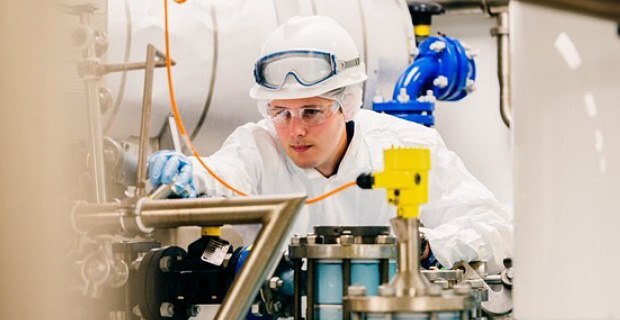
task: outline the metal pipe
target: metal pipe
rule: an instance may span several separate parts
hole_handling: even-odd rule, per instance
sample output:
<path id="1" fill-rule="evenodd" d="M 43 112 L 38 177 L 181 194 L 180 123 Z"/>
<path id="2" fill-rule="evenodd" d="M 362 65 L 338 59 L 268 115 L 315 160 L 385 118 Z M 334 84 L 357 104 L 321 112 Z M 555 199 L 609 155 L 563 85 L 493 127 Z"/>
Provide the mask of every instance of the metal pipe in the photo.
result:
<path id="1" fill-rule="evenodd" d="M 115 72 L 126 71 L 141 70 L 146 68 L 147 64 L 143 62 L 133 62 L 131 63 L 109 64 L 104 65 L 102 69 L 102 73 L 111 73 Z M 166 67 L 165 61 L 156 61 L 154 65 L 155 69 L 156 68 Z M 176 62 L 175 61 L 171 61 L 171 65 L 175 66 Z"/>
<path id="2" fill-rule="evenodd" d="M 230 289 L 216 315 L 215 320 L 240 319 L 244 319 L 263 281 L 268 277 L 272 267 L 277 263 L 281 255 L 280 249 L 285 242 L 288 232 L 292 227 L 298 211 L 304 203 L 305 196 L 298 196 L 298 197 L 283 201 L 279 204 L 274 206 L 272 211 L 265 216 L 266 224 L 263 224 L 246 264 L 235 279 Z"/>
<path id="3" fill-rule="evenodd" d="M 491 34 L 497 38 L 498 77 L 500 90 L 499 108 L 502 120 L 509 129 L 512 121 L 510 98 L 511 94 L 510 77 L 510 57 L 508 9 L 509 0 L 434 0 L 433 2 L 440 4 L 445 9 L 447 13 L 454 14 L 478 14 L 483 13 L 488 15 L 497 19 L 497 26 L 491 29 Z M 407 0 L 407 3 L 412 3 L 419 2 L 419 0 Z"/>
<path id="4" fill-rule="evenodd" d="M 142 226 L 142 230 L 152 228 L 165 228 L 196 225 L 203 226 L 220 225 L 226 223 L 237 224 L 262 223 L 263 225 L 245 265 L 234 281 L 215 318 L 216 320 L 233 319 L 240 319 L 244 317 L 264 280 L 280 257 L 279 249 L 284 243 L 289 230 L 292 226 L 299 210 L 304 203 L 305 196 L 297 195 L 286 196 L 256 197 L 221 199 L 204 199 L 156 200 L 142 198 L 136 203 L 135 214 L 130 218 L 135 219 L 135 225 Z M 97 222 L 104 224 L 106 228 L 114 227 L 123 228 L 123 208 L 118 204 L 94 205 L 76 204 L 74 218 L 76 227 L 80 230 L 98 228 Z M 117 212 L 109 210 L 113 208 L 118 208 Z"/>
<path id="5" fill-rule="evenodd" d="M 397 259 L 398 267 L 398 271 L 390 285 L 396 289 L 396 296 L 402 297 L 405 296 L 412 297 L 425 295 L 430 282 L 420 273 L 419 235 L 418 227 L 420 221 L 416 218 L 397 218 L 390 219 L 397 239 L 398 247 L 398 255 Z"/>
<path id="6" fill-rule="evenodd" d="M 91 156 L 92 172 L 95 183 L 96 203 L 103 203 L 107 201 L 107 195 L 105 179 L 104 154 L 103 147 L 103 136 L 101 124 L 101 115 L 99 101 L 98 83 L 99 79 L 97 75 L 93 74 L 89 74 L 84 77 L 84 82 L 87 99 L 89 124 L 89 136 L 91 147 Z M 83 54 L 84 60 L 88 62 L 97 60 L 95 45 L 95 40 L 88 47 Z M 80 22 L 84 25 L 88 26 L 92 25 L 92 12 L 86 9 L 80 16 Z"/>
<path id="7" fill-rule="evenodd" d="M 497 37 L 497 44 L 498 76 L 500 91 L 500 111 L 501 117 L 506 126 L 510 128 L 512 120 L 510 97 L 511 94 L 510 89 L 510 55 L 509 32 L 509 12 L 506 10 L 497 14 L 496 17 L 498 24 L 496 27 L 491 30 L 491 34 Z"/>
<path id="8" fill-rule="evenodd" d="M 147 146 L 149 141 L 152 99 L 153 81 L 156 49 L 152 44 L 148 44 L 147 47 L 144 84 L 142 104 L 141 124 L 139 146 L 138 165 L 136 183 L 136 196 L 142 197 L 145 193 L 145 184 L 147 168 L 146 157 Z"/>

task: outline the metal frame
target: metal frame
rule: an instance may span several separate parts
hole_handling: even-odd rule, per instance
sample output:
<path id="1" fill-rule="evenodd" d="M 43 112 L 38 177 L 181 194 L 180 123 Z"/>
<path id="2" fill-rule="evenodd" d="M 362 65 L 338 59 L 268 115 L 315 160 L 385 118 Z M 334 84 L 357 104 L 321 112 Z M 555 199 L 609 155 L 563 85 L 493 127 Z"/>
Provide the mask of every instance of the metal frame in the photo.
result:
<path id="1" fill-rule="evenodd" d="M 102 205 L 78 203 L 73 208 L 72 217 L 74 226 L 78 232 L 88 231 L 101 233 L 121 231 L 146 233 L 154 228 L 170 228 L 184 226 L 218 226 L 224 224 L 240 224 L 259 223 L 263 225 L 258 235 L 245 265 L 237 276 L 216 315 L 215 320 L 243 319 L 251 306 L 252 302 L 263 282 L 273 270 L 280 257 L 279 248 L 283 245 L 299 211 L 304 203 L 305 195 L 292 195 L 288 196 L 260 196 L 247 198 L 215 199 L 204 199 L 152 200 L 145 198 L 139 200 L 132 214 L 127 215 L 128 208 L 124 208 L 120 203 L 107 203 Z"/>

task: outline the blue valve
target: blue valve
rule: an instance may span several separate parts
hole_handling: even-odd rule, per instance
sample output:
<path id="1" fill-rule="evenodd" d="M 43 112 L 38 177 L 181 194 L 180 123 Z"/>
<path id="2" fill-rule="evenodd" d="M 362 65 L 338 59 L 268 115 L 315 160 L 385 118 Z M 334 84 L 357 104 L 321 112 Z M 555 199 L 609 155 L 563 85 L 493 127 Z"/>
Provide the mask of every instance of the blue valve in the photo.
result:
<path id="1" fill-rule="evenodd" d="M 425 125 L 430 127 L 434 125 L 434 118 L 433 114 L 435 101 L 457 101 L 463 98 L 475 89 L 476 67 L 473 59 L 474 55 L 469 48 L 465 48 L 462 43 L 455 39 L 447 36 L 427 37 L 418 47 L 419 52 L 414 61 L 401 75 L 395 85 L 392 100 L 373 102 L 373 109 L 378 112 L 382 112 Z"/>

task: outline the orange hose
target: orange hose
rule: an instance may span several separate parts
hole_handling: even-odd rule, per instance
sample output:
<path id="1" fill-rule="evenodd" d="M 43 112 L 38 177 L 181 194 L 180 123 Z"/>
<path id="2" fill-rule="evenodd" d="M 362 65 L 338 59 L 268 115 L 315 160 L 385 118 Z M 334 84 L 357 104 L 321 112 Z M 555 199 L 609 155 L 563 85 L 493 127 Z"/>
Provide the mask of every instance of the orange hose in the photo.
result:
<path id="1" fill-rule="evenodd" d="M 188 135 L 180 114 L 176 101 L 171 70 L 171 60 L 168 21 L 168 0 L 164 0 L 164 23 L 165 51 L 165 58 L 167 78 L 170 100 L 172 113 L 173 113 L 177 126 L 186 146 L 191 150 L 194 156 L 213 178 L 237 195 L 242 196 L 248 196 L 248 194 L 233 187 L 215 173 L 203 160 Z M 353 181 L 343 185 L 320 196 L 306 200 L 305 204 L 312 204 L 318 202 L 339 192 L 356 184 L 357 183 Z M 181 3 L 185 1 L 174 0 L 178 3 Z"/>

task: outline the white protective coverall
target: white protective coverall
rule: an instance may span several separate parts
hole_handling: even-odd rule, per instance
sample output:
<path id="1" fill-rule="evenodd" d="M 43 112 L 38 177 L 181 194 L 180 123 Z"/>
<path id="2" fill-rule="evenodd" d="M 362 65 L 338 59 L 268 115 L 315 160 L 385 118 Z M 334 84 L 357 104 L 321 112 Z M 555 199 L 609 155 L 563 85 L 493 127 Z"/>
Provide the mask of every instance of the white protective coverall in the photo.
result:
<path id="1" fill-rule="evenodd" d="M 236 129 L 227 139 L 220 150 L 204 160 L 223 178 L 237 188 L 249 194 L 264 195 L 304 193 L 310 198 L 318 196 L 356 179 L 359 174 L 383 170 L 383 150 L 395 146 L 412 146 L 425 147 L 431 149 L 431 169 L 429 177 L 429 202 L 422 206 L 421 220 L 424 225 L 423 230 L 438 261 L 444 266 L 452 266 L 455 262 L 483 260 L 488 262 L 488 271 L 499 271 L 503 258 L 511 256 L 512 244 L 512 225 L 509 217 L 489 190 L 467 171 L 459 157 L 447 148 L 436 130 L 391 116 L 362 109 L 354 118 L 355 127 L 353 137 L 335 175 L 327 178 L 314 169 L 301 169 L 290 160 L 278 141 L 274 127 L 269 120 L 246 124 Z M 362 225 L 389 225 L 389 220 L 395 216 L 395 207 L 387 203 L 385 189 L 369 190 L 352 187 L 319 202 L 304 206 L 294 227 L 293 233 L 304 234 L 311 232 L 313 226 Z M 199 194 L 232 196 L 230 192 L 211 177 L 194 158 L 194 183 Z M 244 234 L 245 241 L 251 241 L 256 234 Z"/>

